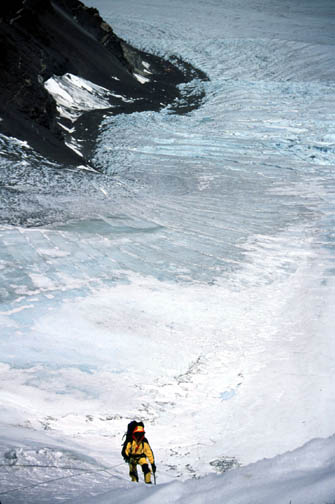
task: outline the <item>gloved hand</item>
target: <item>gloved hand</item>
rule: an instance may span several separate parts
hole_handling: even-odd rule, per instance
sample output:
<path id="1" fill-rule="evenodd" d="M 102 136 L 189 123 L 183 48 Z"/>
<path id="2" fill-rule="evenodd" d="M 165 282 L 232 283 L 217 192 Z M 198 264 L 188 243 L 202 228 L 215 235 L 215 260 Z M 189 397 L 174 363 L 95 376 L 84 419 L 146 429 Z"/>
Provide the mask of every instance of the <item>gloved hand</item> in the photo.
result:
<path id="1" fill-rule="evenodd" d="M 152 463 L 151 465 L 153 473 L 155 474 L 156 472 L 156 467 L 155 463 Z"/>
<path id="2" fill-rule="evenodd" d="M 124 456 L 124 460 L 127 464 L 128 463 L 130 462 L 130 458 L 126 456 Z"/>

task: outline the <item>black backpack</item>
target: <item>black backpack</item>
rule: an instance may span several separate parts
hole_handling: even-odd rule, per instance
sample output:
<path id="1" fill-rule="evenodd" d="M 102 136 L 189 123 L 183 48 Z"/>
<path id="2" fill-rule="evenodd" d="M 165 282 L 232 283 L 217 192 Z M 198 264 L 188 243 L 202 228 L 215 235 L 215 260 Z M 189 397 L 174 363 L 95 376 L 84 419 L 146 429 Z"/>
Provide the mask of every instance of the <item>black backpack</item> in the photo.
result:
<path id="1" fill-rule="evenodd" d="M 144 424 L 142 421 L 138 422 L 134 420 L 129 423 L 127 427 L 127 430 L 122 439 L 126 438 L 125 439 L 122 445 L 122 449 L 121 453 L 122 457 L 126 460 L 127 457 L 125 452 L 127 444 L 133 440 L 132 436 L 134 429 L 138 426 L 140 426 L 144 428 Z M 148 443 L 148 440 L 145 438 L 142 440 Z"/>

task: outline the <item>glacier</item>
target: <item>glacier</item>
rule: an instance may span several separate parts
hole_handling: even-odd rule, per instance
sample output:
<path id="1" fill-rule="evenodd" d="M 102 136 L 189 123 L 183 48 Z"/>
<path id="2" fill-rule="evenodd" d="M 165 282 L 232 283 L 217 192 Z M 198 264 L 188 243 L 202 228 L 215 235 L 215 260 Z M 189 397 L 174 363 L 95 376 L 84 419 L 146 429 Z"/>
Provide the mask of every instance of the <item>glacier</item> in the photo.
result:
<path id="1" fill-rule="evenodd" d="M 335 161 L 335 17 L 333 2 L 236 0 L 177 1 L 90 0 L 119 36 L 141 49 L 171 59 L 180 56 L 208 74 L 210 81 L 195 80 L 180 87 L 185 100 L 193 93 L 204 97 L 198 109 L 180 115 L 183 100 L 158 112 L 113 115 L 105 113 L 100 129 L 93 161 L 103 174 L 59 169 L 18 141 L 1 137 L 1 160 L 0 293 L 1 359 L 0 499 L 2 503 L 84 502 L 198 502 L 324 504 L 334 503 L 334 436 L 335 400 L 332 379 L 334 375 L 335 225 L 334 171 Z M 126 466 L 120 459 L 120 442 L 129 419 L 143 419 L 157 459 L 157 487 L 130 486 Z"/>

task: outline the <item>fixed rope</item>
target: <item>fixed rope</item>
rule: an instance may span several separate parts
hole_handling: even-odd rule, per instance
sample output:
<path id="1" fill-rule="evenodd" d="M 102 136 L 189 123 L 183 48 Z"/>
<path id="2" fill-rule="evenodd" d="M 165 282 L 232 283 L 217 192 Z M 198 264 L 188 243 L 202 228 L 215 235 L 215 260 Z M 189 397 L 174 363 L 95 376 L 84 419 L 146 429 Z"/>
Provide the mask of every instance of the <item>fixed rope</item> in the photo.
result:
<path id="1" fill-rule="evenodd" d="M 0 493 L 0 496 L 6 495 L 20 491 L 29 489 L 37 487 L 43 485 L 47 485 L 53 482 L 68 479 L 75 478 L 83 475 L 84 474 L 92 474 L 102 472 L 106 472 L 118 479 L 126 479 L 109 472 L 109 471 L 124 464 L 122 463 L 116 465 L 109 468 L 105 468 L 96 470 L 90 470 L 79 468 L 67 467 L 53 466 L 35 465 L 31 464 L 31 465 L 26 464 L 22 465 L 14 464 L 0 464 L 0 467 L 8 467 L 13 468 L 17 467 L 24 468 L 22 467 L 37 468 L 53 468 L 66 470 L 81 471 L 81 474 L 77 474 L 54 478 L 41 482 L 30 485 L 23 486 Z"/>

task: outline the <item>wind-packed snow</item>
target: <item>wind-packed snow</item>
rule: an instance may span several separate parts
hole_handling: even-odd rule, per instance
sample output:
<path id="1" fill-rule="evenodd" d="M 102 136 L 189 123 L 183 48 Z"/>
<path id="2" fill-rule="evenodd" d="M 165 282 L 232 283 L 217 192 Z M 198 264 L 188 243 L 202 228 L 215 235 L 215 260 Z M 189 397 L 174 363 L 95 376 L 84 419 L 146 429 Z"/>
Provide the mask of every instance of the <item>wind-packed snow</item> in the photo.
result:
<path id="1" fill-rule="evenodd" d="M 101 176 L 57 170 L 21 144 L 1 137 L 1 211 L 4 224 L 0 228 L 0 361 L 1 442 L 0 449 L 1 504 L 68 502 L 91 504 L 149 502 L 256 504 L 331 504 L 335 503 L 334 438 L 335 404 L 334 386 L 335 216 L 334 181 L 335 151 L 335 46 L 334 7 L 332 1 L 226 0 L 199 1 L 93 0 L 87 4 L 98 8 L 118 34 L 141 48 L 170 58 L 174 53 L 208 73 L 210 81 L 182 86 L 181 107 L 186 96 L 201 89 L 206 93 L 200 108 L 185 115 L 175 115 L 169 107 L 162 111 L 104 117 L 94 160 L 106 173 Z M 129 420 L 142 418 L 157 459 L 157 486 L 131 485 L 120 452 L 121 439 Z M 108 96 L 73 75 L 49 81 L 58 103 L 70 115 L 107 105 Z"/>
<path id="2" fill-rule="evenodd" d="M 333 436 L 330 440 L 315 440 L 293 452 L 270 459 L 251 464 L 241 469 L 229 472 L 224 475 L 211 475 L 199 480 L 192 479 L 185 482 L 174 482 L 166 484 L 154 489 L 133 489 L 127 492 L 113 491 L 101 497 L 77 500 L 72 501 L 76 503 L 109 504 L 116 501 L 125 504 L 134 501 L 141 503 L 154 503 L 159 502 L 163 504 L 177 503 L 182 504 L 194 504 L 226 502 L 230 504 L 247 504 L 265 502 L 270 502 L 274 504 L 281 504 L 285 503 L 304 504 L 316 502 L 327 502 L 329 498 L 335 498 L 334 482 L 335 462 L 334 457 L 335 441 Z M 306 466 L 306 460 L 310 460 L 314 462 Z"/>
<path id="3" fill-rule="evenodd" d="M 335 437 L 312 440 L 304 446 L 291 452 L 267 459 L 221 474 L 212 474 L 200 479 L 191 479 L 181 481 L 163 476 L 164 481 L 162 484 L 158 475 L 157 486 L 150 487 L 141 482 L 137 484 L 131 483 L 127 480 L 125 464 L 99 464 L 91 457 L 76 448 L 73 442 L 69 443 L 51 442 L 43 433 L 38 435 L 26 429 L 17 429 L 13 431 L 0 432 L 0 467 L 2 478 L 2 486 L 0 492 L 2 502 L 12 503 L 31 502 L 70 502 L 74 504 L 110 504 L 116 502 L 123 504 L 134 502 L 144 503 L 181 504 L 194 504 L 227 502 L 231 504 L 274 503 L 310 504 L 318 502 L 334 502 L 335 494 L 334 482 L 335 462 Z M 25 500 L 21 498 L 22 492 L 24 488 Z M 16 448 L 19 440 L 21 448 Z"/>

